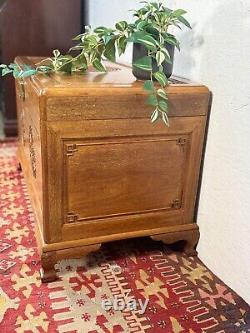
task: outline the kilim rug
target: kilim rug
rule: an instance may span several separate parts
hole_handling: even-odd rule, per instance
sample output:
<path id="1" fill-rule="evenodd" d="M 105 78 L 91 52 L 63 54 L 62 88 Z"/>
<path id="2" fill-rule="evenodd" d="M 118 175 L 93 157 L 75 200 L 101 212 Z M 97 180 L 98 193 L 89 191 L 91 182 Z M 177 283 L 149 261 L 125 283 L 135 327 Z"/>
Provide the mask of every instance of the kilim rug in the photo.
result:
<path id="1" fill-rule="evenodd" d="M 0 285 L 0 333 L 45 332 L 74 333 L 109 333 L 132 332 L 159 333 L 216 333 L 250 332 L 250 317 L 249 306 L 234 292 L 208 270 L 198 258 L 190 258 L 178 252 L 174 252 L 160 243 L 145 239 L 116 242 L 104 245 L 101 251 L 78 260 L 64 260 L 56 265 L 60 279 L 55 283 L 41 284 L 39 273 L 40 264 L 34 236 L 34 220 L 24 181 L 21 173 L 17 171 L 17 162 L 15 157 L 16 143 L 0 143 Z M 113 301 L 118 299 L 134 306 L 125 308 L 104 307 L 105 301 Z M 140 307 L 139 303 L 149 300 L 144 314 Z"/>

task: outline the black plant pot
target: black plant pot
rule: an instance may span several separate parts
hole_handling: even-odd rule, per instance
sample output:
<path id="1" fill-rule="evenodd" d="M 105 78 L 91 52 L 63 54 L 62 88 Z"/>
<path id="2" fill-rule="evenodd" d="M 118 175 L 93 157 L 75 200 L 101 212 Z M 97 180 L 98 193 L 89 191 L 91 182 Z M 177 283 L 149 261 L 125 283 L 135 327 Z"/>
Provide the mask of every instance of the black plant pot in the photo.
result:
<path id="1" fill-rule="evenodd" d="M 172 63 L 170 64 L 166 62 L 163 63 L 163 70 L 167 78 L 171 77 L 173 71 L 173 67 L 174 55 L 175 47 L 174 45 L 166 44 L 165 46 L 168 51 L 169 52 Z M 141 44 L 135 43 L 134 42 L 133 49 L 133 62 L 134 62 L 146 56 L 147 56 L 147 51 L 146 47 Z M 133 71 L 132 69 L 133 74 L 137 79 L 142 80 L 149 80 L 150 78 L 150 72 L 142 70 L 138 68 L 133 66 Z M 153 71 L 154 72 L 158 71 L 158 67 L 155 59 L 152 63 Z"/>

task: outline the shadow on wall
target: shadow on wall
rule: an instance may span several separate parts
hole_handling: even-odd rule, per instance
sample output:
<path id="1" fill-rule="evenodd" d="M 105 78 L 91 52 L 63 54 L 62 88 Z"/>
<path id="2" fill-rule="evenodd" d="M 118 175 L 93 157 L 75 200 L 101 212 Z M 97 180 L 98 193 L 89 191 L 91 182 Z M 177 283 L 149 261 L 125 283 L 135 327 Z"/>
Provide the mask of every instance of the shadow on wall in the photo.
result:
<path id="1" fill-rule="evenodd" d="M 196 24 L 193 24 L 192 29 L 192 30 L 188 29 L 184 29 L 186 30 L 181 34 L 180 38 L 181 46 L 181 54 L 175 58 L 174 65 L 174 74 L 175 72 L 175 68 L 178 68 L 177 75 L 181 72 L 181 76 L 188 78 L 192 78 L 192 69 L 196 67 L 196 61 L 194 55 L 195 52 L 203 45 L 204 41 L 204 40 L 201 34 L 197 33 L 196 28 Z M 174 51 L 177 53 L 178 51 L 179 50 Z"/>
<path id="2" fill-rule="evenodd" d="M 250 24 L 250 2 L 247 0 L 241 0 L 237 2 L 234 0 L 225 0 L 215 3 L 208 4 L 207 12 L 204 13 L 204 1 L 201 1 L 200 5 L 192 5 L 192 0 L 187 10 L 193 17 L 193 21 L 198 23 L 194 23 L 192 31 L 186 30 L 179 34 L 179 38 L 181 42 L 181 55 L 176 60 L 176 68 L 179 73 L 184 73 L 190 77 L 189 74 L 197 80 L 198 79 L 216 74 L 221 76 L 221 73 L 228 75 L 228 78 L 235 78 L 235 74 L 244 72 L 243 66 L 245 66 L 245 71 L 249 68 L 244 61 L 249 53 L 250 40 L 248 37 L 248 44 L 246 36 L 249 34 Z M 191 70 L 195 68 L 194 72 Z"/>
<path id="3" fill-rule="evenodd" d="M 212 76 L 214 79 L 223 77 L 223 81 L 231 80 L 235 81 L 237 77 L 243 75 L 248 71 L 248 78 L 250 71 L 249 58 L 250 46 L 249 37 L 246 45 L 247 40 L 246 36 L 249 36 L 250 22 L 250 2 L 243 0 L 239 1 L 229 0 L 225 0 L 215 7 L 212 13 L 203 26 L 202 35 L 206 36 L 206 42 L 202 52 L 200 68 L 200 77 L 206 79 Z M 212 69 L 212 73 L 208 69 Z"/>
<path id="4" fill-rule="evenodd" d="M 205 0 L 203 0 L 198 4 L 193 0 L 185 6 L 190 15 L 191 21 L 194 29 L 181 31 L 178 35 L 181 42 L 181 54 L 176 53 L 174 68 L 174 73 L 206 84 L 216 92 L 218 86 L 220 93 L 219 100 L 234 109 L 245 111 L 250 103 L 250 97 L 247 88 L 250 84 L 250 64 L 249 60 L 250 42 L 249 36 L 250 26 L 250 2 L 247 0 L 241 0 L 237 2 L 234 0 L 226 0 L 208 3 L 206 12 L 204 9 Z M 243 89 L 244 94 L 232 94 L 232 83 L 235 87 Z"/>

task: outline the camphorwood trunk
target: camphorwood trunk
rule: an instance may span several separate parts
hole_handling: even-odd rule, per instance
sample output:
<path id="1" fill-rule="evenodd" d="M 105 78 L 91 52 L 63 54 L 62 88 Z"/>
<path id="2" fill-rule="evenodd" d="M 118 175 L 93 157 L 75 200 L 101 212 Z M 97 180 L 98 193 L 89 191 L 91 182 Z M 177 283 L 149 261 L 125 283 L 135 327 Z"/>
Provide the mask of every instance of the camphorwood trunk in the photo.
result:
<path id="1" fill-rule="evenodd" d="M 131 68 L 122 65 L 107 63 L 108 73 L 99 73 L 93 70 L 86 73 L 73 75 L 59 74 L 48 76 L 42 74 L 16 82 L 19 132 L 19 144 L 18 155 L 28 188 L 36 220 L 36 229 L 43 270 L 42 281 L 53 281 L 56 277 L 54 266 L 56 261 L 65 258 L 75 258 L 99 249 L 102 243 L 121 239 L 150 236 L 155 240 L 168 244 L 183 240 L 185 244 L 184 250 L 189 254 L 193 254 L 199 238 L 198 227 L 194 220 L 195 208 L 210 95 L 209 90 L 204 86 L 176 78 L 168 88 L 170 127 L 159 121 L 153 125 L 150 121 L 151 107 L 145 105 L 145 93 L 142 87 L 142 82 L 136 81 L 131 72 Z M 37 63 L 40 59 L 20 57 L 15 60 L 20 65 Z"/>

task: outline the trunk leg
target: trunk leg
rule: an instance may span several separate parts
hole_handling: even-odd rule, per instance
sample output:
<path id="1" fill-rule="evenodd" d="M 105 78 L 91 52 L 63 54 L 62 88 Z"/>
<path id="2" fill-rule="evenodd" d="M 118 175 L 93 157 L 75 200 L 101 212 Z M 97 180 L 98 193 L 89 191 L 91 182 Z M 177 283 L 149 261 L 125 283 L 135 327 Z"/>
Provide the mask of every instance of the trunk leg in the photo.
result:
<path id="1" fill-rule="evenodd" d="M 42 267 L 40 271 L 41 276 L 41 280 L 43 283 L 52 282 L 58 279 L 57 275 L 56 274 L 55 267 L 54 267 L 57 260 L 56 259 L 56 253 L 54 252 L 49 252 L 47 253 L 43 253 L 41 257 L 41 263 Z"/>
<path id="2" fill-rule="evenodd" d="M 200 234 L 198 228 L 199 227 L 197 227 L 192 230 L 182 231 L 171 232 L 166 234 L 155 235 L 151 236 L 152 239 L 156 241 L 162 241 L 163 243 L 168 245 L 173 244 L 180 241 L 184 241 L 183 251 L 189 256 L 195 256 L 197 255 L 196 246 L 199 240 Z"/>

